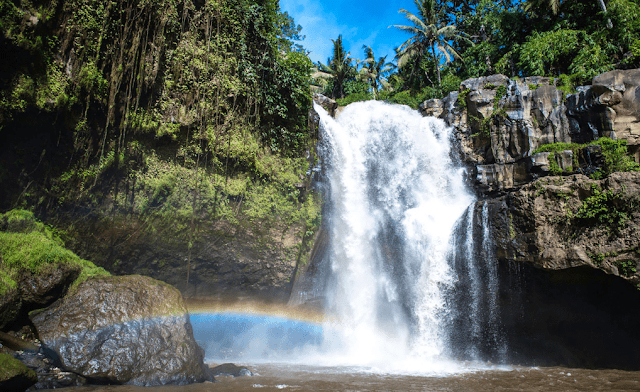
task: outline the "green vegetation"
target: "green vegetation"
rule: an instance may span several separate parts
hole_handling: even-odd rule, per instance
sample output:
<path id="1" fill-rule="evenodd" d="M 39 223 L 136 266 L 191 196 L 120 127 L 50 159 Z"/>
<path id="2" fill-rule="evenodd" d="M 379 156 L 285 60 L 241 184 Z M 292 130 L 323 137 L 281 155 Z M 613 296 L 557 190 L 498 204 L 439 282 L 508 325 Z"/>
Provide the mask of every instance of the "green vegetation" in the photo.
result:
<path id="1" fill-rule="evenodd" d="M 445 97 L 450 91 L 458 91 L 461 80 L 500 73 L 516 78 L 531 76 L 551 76 L 552 83 L 566 95 L 574 93 L 576 86 L 589 84 L 594 76 L 613 69 L 628 69 L 640 67 L 640 3 L 636 0 L 609 0 L 606 5 L 601 1 L 576 2 L 531 0 L 523 1 L 505 1 L 475 0 L 464 2 L 446 2 L 439 0 L 414 0 L 416 13 L 412 13 L 403 8 L 398 11 L 411 23 L 396 27 L 408 33 L 408 39 L 399 45 L 396 51 L 397 70 L 388 76 L 381 91 L 371 83 L 372 94 L 378 99 L 415 105 L 405 97 L 393 98 L 407 91 L 420 102 L 425 99 Z M 534 91 L 540 86 L 531 84 L 529 88 Z M 332 97 L 343 99 L 346 94 Z M 447 83 L 447 78 L 458 83 Z"/>
<path id="2" fill-rule="evenodd" d="M 35 371 L 27 367 L 24 363 L 19 360 L 14 358 L 11 354 L 5 353 L 0 353 L 0 381 L 6 386 L 11 384 L 5 382 L 15 377 L 21 376 L 22 378 L 30 380 L 33 385 L 39 380 Z"/>
<path id="3" fill-rule="evenodd" d="M 591 190 L 592 195 L 586 198 L 575 212 L 569 212 L 567 215 L 572 225 L 581 226 L 585 226 L 602 225 L 608 229 L 618 232 L 627 226 L 628 221 L 631 219 L 632 213 L 640 208 L 640 204 L 637 199 L 628 198 L 623 192 L 618 193 L 611 190 L 602 190 L 596 185 L 592 183 Z"/>
<path id="4" fill-rule="evenodd" d="M 308 168 L 317 162 L 313 150 L 315 136 L 308 131 L 308 113 L 311 106 L 310 82 L 313 65 L 299 42 L 301 29 L 288 14 L 281 11 L 277 0 L 221 2 L 212 0 L 194 2 L 122 0 L 107 2 L 72 0 L 47 3 L 19 0 L 0 4 L 0 26 L 5 37 L 0 44 L 4 52 L 16 53 L 15 59 L 0 59 L 0 127 L 17 140 L 6 146 L 0 166 L 0 181 L 15 187 L 3 195 L 1 209 L 23 206 L 55 220 L 71 211 L 90 211 L 108 231 L 110 247 L 132 236 L 147 236 L 190 248 L 213 227 L 223 226 L 233 234 L 251 233 L 261 238 L 257 246 L 267 250 L 286 235 L 294 235 L 293 247 L 300 247 L 306 231 L 314 231 L 319 220 L 319 199 L 309 188 Z M 87 235 L 70 226 L 68 235 L 74 239 Z"/>
<path id="5" fill-rule="evenodd" d="M 583 149 L 589 146 L 596 145 L 601 146 L 604 159 L 603 171 L 597 171 L 593 179 L 599 179 L 603 176 L 607 176 L 614 172 L 640 171 L 640 165 L 636 163 L 628 153 L 626 140 L 613 140 L 607 137 L 603 137 L 599 139 L 586 144 L 568 143 L 553 143 L 543 145 L 533 151 L 533 154 L 544 152 L 549 152 L 549 162 L 551 171 L 555 176 L 562 173 L 555 159 L 555 154 L 567 150 L 572 151 L 573 155 L 573 168 L 578 168 L 580 155 L 583 153 Z"/>
<path id="6" fill-rule="evenodd" d="M 606 254 L 602 254 L 596 253 L 587 252 L 587 254 L 595 265 L 597 266 L 601 266 L 606 256 Z"/>
<path id="7" fill-rule="evenodd" d="M 614 263 L 618 269 L 619 273 L 627 278 L 636 274 L 637 270 L 636 262 L 635 262 L 631 260 L 619 260 Z"/>
<path id="8" fill-rule="evenodd" d="M 398 47 L 398 65 L 402 67 L 413 60 L 414 69 L 411 75 L 415 74 L 415 69 L 419 63 L 414 62 L 416 57 L 425 57 L 429 52 L 434 60 L 434 67 L 439 87 L 443 86 L 439 64 L 440 60 L 439 54 L 443 56 L 446 63 L 450 63 L 453 58 L 462 59 L 450 42 L 472 42 L 452 24 L 448 24 L 444 14 L 445 10 L 436 0 L 413 0 L 418 11 L 417 16 L 403 8 L 399 10 L 412 24 L 412 26 L 398 25 L 392 26 L 413 35 Z"/>
<path id="9" fill-rule="evenodd" d="M 0 295 L 17 286 L 16 280 L 24 273 L 38 274 L 60 268 L 61 264 L 79 270 L 79 276 L 73 284 L 72 289 L 91 276 L 109 275 L 104 269 L 97 267 L 92 263 L 82 259 L 64 247 L 62 240 L 53 232 L 51 228 L 36 220 L 31 212 L 22 210 L 12 210 L 0 216 L 0 226 L 4 231 L 0 231 L 0 254 L 2 261 L 0 268 Z"/>

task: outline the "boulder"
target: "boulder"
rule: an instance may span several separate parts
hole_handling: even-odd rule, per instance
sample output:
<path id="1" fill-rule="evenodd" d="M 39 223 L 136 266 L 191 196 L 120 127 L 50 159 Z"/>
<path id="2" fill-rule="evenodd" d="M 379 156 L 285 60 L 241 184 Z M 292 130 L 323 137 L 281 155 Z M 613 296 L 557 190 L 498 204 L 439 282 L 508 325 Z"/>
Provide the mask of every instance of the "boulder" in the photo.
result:
<path id="1" fill-rule="evenodd" d="M 36 373 L 21 362 L 10 355 L 5 353 L 0 353 L 0 390 L 4 392 L 22 392 L 36 383 L 38 379 Z"/>
<path id="2" fill-rule="evenodd" d="M 247 368 L 238 366 L 232 363 L 226 363 L 221 365 L 214 367 L 210 369 L 210 373 L 214 376 L 231 376 L 235 377 L 248 376 L 253 376 L 253 373 Z"/>
<path id="3" fill-rule="evenodd" d="M 122 383 L 145 386 L 201 382 L 207 380 L 207 371 L 203 361 L 203 350 L 196 344 L 184 301 L 179 291 L 168 284 L 143 276 L 94 277 L 80 284 L 76 290 L 44 310 L 31 313 L 30 317 L 43 344 L 58 355 L 64 368 L 92 380 L 113 383 Z"/>

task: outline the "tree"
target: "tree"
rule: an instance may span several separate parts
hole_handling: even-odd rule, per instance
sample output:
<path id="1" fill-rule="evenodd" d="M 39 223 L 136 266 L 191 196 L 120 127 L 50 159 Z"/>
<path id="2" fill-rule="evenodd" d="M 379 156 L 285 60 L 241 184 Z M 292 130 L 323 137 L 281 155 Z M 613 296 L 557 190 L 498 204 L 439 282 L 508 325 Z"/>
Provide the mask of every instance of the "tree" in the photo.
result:
<path id="1" fill-rule="evenodd" d="M 546 4 L 550 7 L 554 15 L 558 15 L 560 7 L 560 0 L 529 0 L 525 5 L 525 10 L 530 11 L 535 8 L 543 9 Z M 597 3 L 603 14 L 606 15 L 607 13 L 607 8 L 603 0 L 596 0 Z M 607 15 L 607 27 L 610 29 L 614 28 L 610 18 Z"/>
<path id="2" fill-rule="evenodd" d="M 333 78 L 333 88 L 332 92 L 333 98 L 344 98 L 344 83 L 355 74 L 355 70 L 352 65 L 353 59 L 349 57 L 350 53 L 345 51 L 342 42 L 342 35 L 340 35 L 336 40 L 332 40 L 333 44 L 333 56 L 327 60 L 327 65 L 320 63 L 318 65 L 321 71 L 331 74 Z"/>
<path id="3" fill-rule="evenodd" d="M 362 62 L 364 65 L 360 72 L 361 76 L 370 83 L 373 91 L 374 97 L 376 100 L 378 97 L 378 91 L 382 84 L 384 83 L 383 78 L 389 75 L 394 68 L 393 63 L 386 63 L 386 56 L 380 57 L 376 61 L 373 50 L 370 46 L 362 45 L 365 52 L 365 58 Z"/>
<path id="4" fill-rule="evenodd" d="M 430 50 L 435 63 L 435 69 L 438 80 L 438 85 L 442 86 L 439 64 L 438 52 L 443 55 L 447 63 L 451 61 L 452 57 L 460 59 L 460 55 L 453 48 L 450 41 L 458 41 L 462 40 L 471 43 L 454 25 L 447 25 L 444 20 L 443 14 L 438 7 L 435 0 L 414 0 L 415 4 L 418 9 L 418 14 L 417 16 L 404 9 L 399 10 L 407 19 L 413 23 L 413 26 L 396 25 L 392 26 L 414 35 L 406 41 L 399 47 L 398 60 L 398 64 L 401 68 L 410 60 L 424 56 Z"/>

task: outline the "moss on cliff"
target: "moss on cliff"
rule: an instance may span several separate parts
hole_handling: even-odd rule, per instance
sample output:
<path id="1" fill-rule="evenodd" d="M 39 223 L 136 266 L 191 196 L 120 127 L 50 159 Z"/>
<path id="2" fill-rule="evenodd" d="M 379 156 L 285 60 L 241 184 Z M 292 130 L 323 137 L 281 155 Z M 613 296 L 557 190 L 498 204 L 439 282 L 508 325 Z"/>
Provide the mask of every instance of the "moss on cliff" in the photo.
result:
<path id="1" fill-rule="evenodd" d="M 109 275 L 106 271 L 90 262 L 82 259 L 69 250 L 65 248 L 61 240 L 52 232 L 50 228 L 35 219 L 32 213 L 22 210 L 12 210 L 0 216 L 0 228 L 7 231 L 0 232 L 0 256 L 2 260 L 0 267 L 0 296 L 8 290 L 17 287 L 17 281 L 22 274 L 29 273 L 36 275 L 46 271 L 59 268 L 63 264 L 79 271 L 79 275 L 72 287 L 76 286 L 90 276 L 103 275 Z"/>
<path id="2" fill-rule="evenodd" d="M 607 137 L 603 137 L 586 144 L 572 143 L 555 143 L 545 144 L 536 149 L 533 154 L 544 152 L 549 152 L 553 154 L 563 151 L 568 150 L 573 152 L 574 168 L 579 168 L 578 158 L 579 160 L 580 150 L 593 145 L 600 146 L 605 160 L 603 170 L 599 171 L 595 175 L 596 179 L 603 175 L 606 176 L 614 172 L 619 172 L 640 171 L 640 167 L 627 152 L 627 141 L 623 139 L 613 140 Z M 555 164 L 556 169 L 554 174 L 559 174 L 562 172 L 550 155 L 549 160 L 551 164 Z"/>
<path id="3" fill-rule="evenodd" d="M 265 260 L 275 257 L 267 252 L 278 250 L 277 258 L 295 262 L 306 245 L 304 233 L 315 230 L 319 221 L 319 200 L 310 189 L 310 165 L 314 165 L 314 136 L 307 131 L 308 112 L 311 106 L 310 81 L 311 60 L 292 45 L 297 31 L 290 17 L 280 11 L 277 1 L 161 1 L 119 0 L 105 3 L 82 0 L 60 0 L 42 3 L 19 0 L 2 3 L 0 48 L 15 55 L 0 59 L 0 182 L 8 185 L 0 190 L 0 209 L 19 207 L 32 210 L 47 222 L 66 232 L 69 244 L 77 253 L 113 270 L 138 261 L 137 254 L 128 251 L 142 244 L 158 243 L 172 246 L 161 259 L 191 260 L 191 250 L 210 241 L 212 232 L 223 242 L 245 238 Z"/>

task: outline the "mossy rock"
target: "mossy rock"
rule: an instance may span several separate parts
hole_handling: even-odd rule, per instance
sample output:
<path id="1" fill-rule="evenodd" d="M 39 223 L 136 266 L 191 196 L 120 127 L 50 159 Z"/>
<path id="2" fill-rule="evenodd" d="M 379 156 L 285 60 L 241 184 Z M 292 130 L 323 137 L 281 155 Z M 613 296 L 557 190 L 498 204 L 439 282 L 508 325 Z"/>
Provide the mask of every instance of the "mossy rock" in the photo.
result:
<path id="1" fill-rule="evenodd" d="M 0 389 L 4 392 L 22 392 L 37 382 L 38 378 L 36 372 L 30 369 L 20 361 L 8 354 L 0 353 Z"/>
<path id="2" fill-rule="evenodd" d="M 90 262 L 82 259 L 64 247 L 62 242 L 49 227 L 35 219 L 31 212 L 22 210 L 13 210 L 0 215 L 0 226 L 4 231 L 0 231 L 0 329 L 21 318 L 26 319 L 26 313 L 34 309 L 48 306 L 90 276 L 101 275 L 109 275 L 106 271 Z"/>

